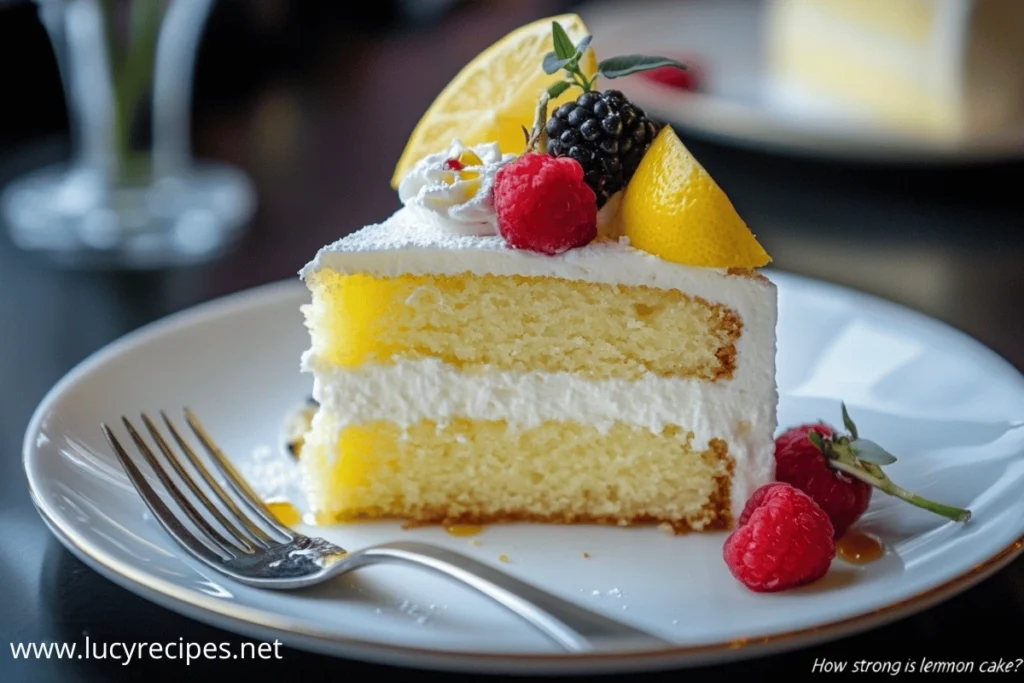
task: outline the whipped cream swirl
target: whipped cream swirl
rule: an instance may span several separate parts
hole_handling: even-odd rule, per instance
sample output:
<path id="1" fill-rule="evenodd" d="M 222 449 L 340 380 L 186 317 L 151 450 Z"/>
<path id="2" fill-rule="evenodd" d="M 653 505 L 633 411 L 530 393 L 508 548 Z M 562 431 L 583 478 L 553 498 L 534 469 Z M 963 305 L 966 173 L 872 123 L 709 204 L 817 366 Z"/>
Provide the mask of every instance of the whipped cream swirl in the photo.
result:
<path id="1" fill-rule="evenodd" d="M 493 187 L 497 173 L 503 166 L 516 158 L 515 154 L 501 154 L 499 144 L 492 143 L 468 147 L 456 138 L 446 152 L 430 155 L 420 160 L 401 182 L 398 192 L 403 204 L 423 219 L 452 234 L 475 236 L 498 236 L 497 218 L 493 203 Z"/>

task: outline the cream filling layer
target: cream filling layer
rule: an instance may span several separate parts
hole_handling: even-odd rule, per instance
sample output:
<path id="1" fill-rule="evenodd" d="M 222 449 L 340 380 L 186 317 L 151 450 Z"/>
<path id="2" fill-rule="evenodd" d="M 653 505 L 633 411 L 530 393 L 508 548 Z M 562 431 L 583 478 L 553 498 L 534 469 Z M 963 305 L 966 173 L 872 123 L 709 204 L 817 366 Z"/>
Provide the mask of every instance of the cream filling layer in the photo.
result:
<path id="1" fill-rule="evenodd" d="M 477 420 L 503 420 L 515 427 L 526 429 L 550 421 L 566 421 L 592 425 L 603 431 L 619 421 L 658 432 L 668 425 L 678 425 L 693 433 L 692 448 L 704 451 L 712 438 L 726 441 L 735 463 L 732 493 L 734 517 L 755 489 L 774 478 L 774 432 L 776 428 L 776 395 L 774 379 L 767 368 L 749 367 L 730 381 L 716 382 L 648 376 L 640 380 L 587 380 L 569 373 L 522 373 L 503 371 L 467 374 L 434 359 L 402 362 L 391 366 L 369 365 L 353 370 L 324 367 L 311 353 L 304 355 L 303 368 L 315 374 L 313 395 L 339 432 L 347 425 L 383 420 L 404 427 L 426 419 L 444 426 L 454 418 Z M 338 435 L 333 435 L 327 443 L 336 443 Z"/>

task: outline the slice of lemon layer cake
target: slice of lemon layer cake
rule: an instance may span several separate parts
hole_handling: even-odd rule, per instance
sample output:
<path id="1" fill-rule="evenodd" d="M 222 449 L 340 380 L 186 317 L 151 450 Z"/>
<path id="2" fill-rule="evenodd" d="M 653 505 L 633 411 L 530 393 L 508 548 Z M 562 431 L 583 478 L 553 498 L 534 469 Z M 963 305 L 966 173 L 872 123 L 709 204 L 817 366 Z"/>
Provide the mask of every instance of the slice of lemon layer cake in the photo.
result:
<path id="1" fill-rule="evenodd" d="M 321 523 L 384 517 L 418 523 L 479 524 L 512 521 L 619 524 L 659 523 L 680 531 L 729 528 L 751 492 L 774 477 L 776 289 L 757 269 L 770 260 L 716 184 L 668 127 L 659 127 L 617 90 L 596 90 L 592 79 L 581 77 L 583 93 L 548 113 L 542 96 L 530 137 L 518 154 L 497 142 L 466 145 L 456 138 L 423 155 L 402 176 L 397 189 L 404 206 L 393 215 L 323 248 L 301 272 L 312 298 L 303 311 L 312 342 L 301 363 L 314 377 L 315 414 L 300 459 L 312 508 Z M 546 50 L 560 56 L 570 77 L 589 45 L 562 25 L 581 26 L 576 17 L 538 22 L 549 34 L 548 42 L 532 41 L 538 71 Z M 551 97 L 560 94 L 560 76 L 551 75 Z M 495 59 L 493 47 L 478 59 Z"/>

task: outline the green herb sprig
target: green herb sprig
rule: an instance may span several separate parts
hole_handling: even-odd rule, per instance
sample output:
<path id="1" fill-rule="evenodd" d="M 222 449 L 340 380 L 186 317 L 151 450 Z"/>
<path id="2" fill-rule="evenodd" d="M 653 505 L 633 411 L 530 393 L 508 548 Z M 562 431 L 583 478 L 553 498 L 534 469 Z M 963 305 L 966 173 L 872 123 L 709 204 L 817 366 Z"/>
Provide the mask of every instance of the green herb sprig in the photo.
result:
<path id="1" fill-rule="evenodd" d="M 957 522 L 966 522 L 972 517 L 969 510 L 954 507 L 926 499 L 895 484 L 882 470 L 882 466 L 896 462 L 896 458 L 875 442 L 861 437 L 845 406 L 841 404 L 843 423 L 849 434 L 834 433 L 831 437 L 823 437 L 815 431 L 808 432 L 808 439 L 822 452 L 831 467 L 913 505 Z"/>
<path id="2" fill-rule="evenodd" d="M 592 41 L 592 36 L 586 36 L 574 45 L 565 30 L 558 21 L 553 21 L 552 32 L 554 51 L 547 53 L 543 60 L 542 66 L 546 74 L 553 75 L 561 71 L 566 72 L 566 78 L 555 83 L 547 89 L 550 98 L 556 98 L 572 87 L 578 87 L 584 92 L 594 91 L 598 78 L 616 79 L 641 72 L 666 67 L 671 67 L 686 70 L 686 65 L 669 58 L 636 54 L 611 57 L 599 62 L 597 73 L 590 77 L 583 73 L 579 66 Z"/>

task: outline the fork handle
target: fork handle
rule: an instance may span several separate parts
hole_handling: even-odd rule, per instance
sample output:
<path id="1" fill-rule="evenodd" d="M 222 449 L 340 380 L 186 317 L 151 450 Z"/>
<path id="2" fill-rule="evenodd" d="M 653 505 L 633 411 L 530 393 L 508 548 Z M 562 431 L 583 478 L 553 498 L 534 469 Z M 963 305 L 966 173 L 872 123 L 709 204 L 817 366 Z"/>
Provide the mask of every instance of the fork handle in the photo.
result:
<path id="1" fill-rule="evenodd" d="M 604 646 L 669 647 L 670 643 L 648 633 L 560 598 L 464 555 L 436 546 L 414 542 L 396 542 L 367 548 L 348 554 L 345 563 L 349 568 L 382 563 L 410 564 L 430 569 L 480 592 L 511 611 L 570 651 L 583 652 L 595 650 L 604 642 Z"/>

